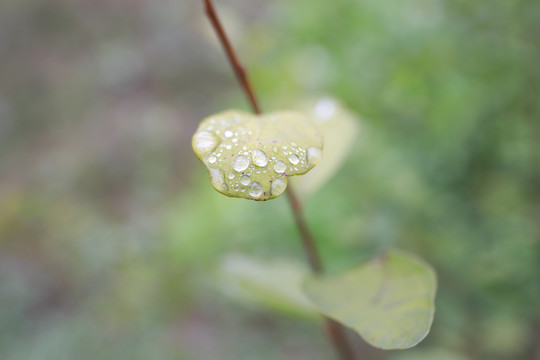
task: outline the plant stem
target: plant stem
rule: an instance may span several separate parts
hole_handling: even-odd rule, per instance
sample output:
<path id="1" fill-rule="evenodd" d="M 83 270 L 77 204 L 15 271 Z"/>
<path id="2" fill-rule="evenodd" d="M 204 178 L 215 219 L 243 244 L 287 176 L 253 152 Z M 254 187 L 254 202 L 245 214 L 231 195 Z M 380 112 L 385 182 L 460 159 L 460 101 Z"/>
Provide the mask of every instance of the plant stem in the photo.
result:
<path id="1" fill-rule="evenodd" d="M 212 0 L 203 0 L 205 5 L 205 11 L 224 49 L 235 74 L 246 95 L 255 114 L 261 114 L 261 109 L 248 77 L 246 69 L 239 60 L 226 34 L 213 5 Z M 324 270 L 320 256 L 318 252 L 317 247 L 303 213 L 301 204 L 295 193 L 290 183 L 287 189 L 287 195 L 302 242 L 303 247 L 309 263 L 312 272 L 317 275 L 322 275 Z M 347 339 L 343 326 L 328 317 L 324 317 L 326 332 L 337 352 L 342 360 L 354 360 L 355 358 L 353 351 Z"/>
<path id="2" fill-rule="evenodd" d="M 249 102 L 253 109 L 254 113 L 259 114 L 261 113 L 261 109 L 249 80 L 245 67 L 240 63 L 232 46 L 223 28 L 213 5 L 212 0 L 204 0 L 206 13 L 224 49 L 235 74 L 249 100 Z"/>

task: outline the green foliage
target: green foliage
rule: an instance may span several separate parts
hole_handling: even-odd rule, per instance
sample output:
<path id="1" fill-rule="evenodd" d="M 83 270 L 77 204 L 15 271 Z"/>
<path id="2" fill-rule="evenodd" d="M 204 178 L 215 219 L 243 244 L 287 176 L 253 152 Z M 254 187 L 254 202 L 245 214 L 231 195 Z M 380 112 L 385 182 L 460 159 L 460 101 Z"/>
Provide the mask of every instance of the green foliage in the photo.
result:
<path id="1" fill-rule="evenodd" d="M 211 116 L 202 121 L 193 137 L 192 145 L 197 156 L 208 168 L 211 182 L 216 190 L 228 196 L 257 200 L 269 200 L 282 194 L 287 186 L 287 177 L 306 173 L 320 161 L 322 153 L 322 138 L 313 123 L 301 113 L 283 112 L 260 115 L 252 115 L 244 112 L 232 110 Z"/>
<path id="2" fill-rule="evenodd" d="M 226 253 L 239 252 L 266 265 L 284 258 L 303 259 L 285 199 L 265 202 L 233 201 L 210 188 L 206 169 L 193 157 L 190 138 L 204 114 L 246 104 L 219 47 L 210 48 L 203 30 L 215 39 L 197 1 L 157 1 L 134 7 L 129 0 L 86 2 L 9 0 L 0 2 L 0 260 L 0 358 L 8 360 L 109 359 L 240 360 L 333 359 L 318 326 L 288 318 L 290 310 L 257 311 L 228 301 L 226 289 L 213 276 Z M 263 109 L 305 109 L 304 100 L 330 95 L 360 117 L 361 132 L 344 164 L 325 185 L 310 194 L 305 210 L 330 274 L 336 274 L 393 245 L 420 254 L 438 269 L 437 316 L 429 336 L 415 348 L 404 351 L 365 351 L 363 360 L 448 359 L 531 360 L 539 357 L 540 290 L 539 201 L 540 108 L 537 103 L 540 84 L 539 1 L 417 0 L 390 1 L 310 0 L 216 1 L 230 13 L 237 32 L 232 41 L 248 68 Z M 324 157 L 331 151 L 325 143 Z M 307 176 L 324 164 L 322 160 Z"/>
<path id="3" fill-rule="evenodd" d="M 309 298 L 321 312 L 356 330 L 369 344 L 384 349 L 402 349 L 409 348 L 419 343 L 428 333 L 433 320 L 436 285 L 435 273 L 429 265 L 414 256 L 395 250 L 389 250 L 386 254 L 339 275 L 321 278 L 311 277 L 305 282 L 305 291 Z"/>
<path id="4" fill-rule="evenodd" d="M 297 315 L 308 318 L 312 318 L 318 313 L 304 294 L 301 288 L 301 284 L 309 272 L 306 266 L 292 260 L 280 259 L 272 261 L 267 261 L 238 254 L 231 254 L 223 259 L 222 265 L 219 269 L 219 279 L 225 293 L 241 301 L 265 307 L 281 312 Z"/>

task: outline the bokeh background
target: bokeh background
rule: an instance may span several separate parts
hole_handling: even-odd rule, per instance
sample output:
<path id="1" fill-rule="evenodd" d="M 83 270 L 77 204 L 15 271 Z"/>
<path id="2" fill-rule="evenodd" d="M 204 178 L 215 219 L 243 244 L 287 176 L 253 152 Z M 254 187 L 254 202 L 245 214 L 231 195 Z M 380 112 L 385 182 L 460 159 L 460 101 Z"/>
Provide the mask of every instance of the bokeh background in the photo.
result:
<path id="1" fill-rule="evenodd" d="M 223 261 L 238 253 L 265 259 L 304 259 L 285 198 L 262 203 L 227 198 L 212 190 L 204 168 L 191 152 L 190 140 L 199 120 L 225 108 L 249 109 L 204 15 L 201 1 L 171 0 L 1 0 L 0 5 L 0 360 L 145 359 L 213 360 L 332 359 L 334 355 L 316 320 L 291 311 L 271 310 L 231 295 L 222 277 Z M 419 254 L 436 268 L 439 278 L 436 318 L 430 335 L 415 350 L 386 352 L 373 350 L 352 336 L 364 359 L 491 359 L 540 359 L 540 5 L 539 1 L 444 0 L 294 0 L 219 0 L 217 5 L 231 37 L 251 74 L 265 110 L 332 95 L 358 116 L 360 133 L 344 165 L 328 183 L 306 201 L 306 212 L 331 273 L 351 267 L 389 245 Z"/>

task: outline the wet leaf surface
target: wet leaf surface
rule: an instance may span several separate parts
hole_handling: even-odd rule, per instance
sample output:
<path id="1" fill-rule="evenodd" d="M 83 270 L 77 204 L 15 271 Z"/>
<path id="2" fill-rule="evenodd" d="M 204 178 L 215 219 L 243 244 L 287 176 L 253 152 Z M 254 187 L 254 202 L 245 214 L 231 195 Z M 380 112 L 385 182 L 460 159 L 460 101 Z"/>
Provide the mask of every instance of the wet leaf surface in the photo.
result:
<path id="1" fill-rule="evenodd" d="M 224 195 L 261 201 L 274 198 L 282 194 L 287 186 L 287 177 L 304 174 L 312 168 L 320 161 L 322 154 L 322 137 L 311 120 L 300 113 L 287 111 L 258 115 L 254 115 L 235 110 L 230 110 L 208 117 L 202 121 L 192 140 L 192 145 L 196 154 L 208 169 L 211 182 L 214 188 Z"/>

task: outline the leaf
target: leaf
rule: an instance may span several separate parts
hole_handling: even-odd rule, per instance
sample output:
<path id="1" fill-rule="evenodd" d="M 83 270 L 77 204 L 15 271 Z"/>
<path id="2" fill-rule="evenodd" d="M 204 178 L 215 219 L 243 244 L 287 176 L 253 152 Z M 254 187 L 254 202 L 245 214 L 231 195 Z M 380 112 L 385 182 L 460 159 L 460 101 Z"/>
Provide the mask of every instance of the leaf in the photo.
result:
<path id="1" fill-rule="evenodd" d="M 347 110 L 336 100 L 329 97 L 326 97 L 308 106 L 308 115 L 317 126 L 324 139 L 324 156 L 319 163 L 314 169 L 304 176 L 298 177 L 291 179 L 293 185 L 300 198 L 305 199 L 321 187 L 334 176 L 345 160 L 358 136 L 359 130 L 359 119 Z"/>
<path id="2" fill-rule="evenodd" d="M 423 261 L 412 255 L 396 250 L 391 250 L 384 255 L 338 276 L 321 278 L 309 277 L 303 286 L 308 297 L 322 313 L 354 329 L 371 345 L 384 349 L 402 349 L 412 347 L 422 340 L 428 334 L 433 318 L 436 287 L 436 276 L 431 267 Z"/>
<path id="3" fill-rule="evenodd" d="M 308 272 L 306 267 L 296 262 L 284 260 L 274 261 L 263 261 L 239 254 L 231 254 L 224 258 L 220 271 L 220 283 L 227 294 L 239 300 L 253 303 L 274 309 L 283 312 L 312 317 L 317 315 L 316 311 L 301 290 L 301 284 Z"/>
<path id="4" fill-rule="evenodd" d="M 193 149 L 201 161 L 207 166 L 212 184 L 216 190 L 225 195 L 261 201 L 275 198 L 283 193 L 287 185 L 287 177 L 306 173 L 318 163 L 322 155 L 322 137 L 313 123 L 302 114 L 290 111 L 279 112 L 262 115 L 254 115 L 235 110 L 231 110 L 211 116 L 202 121 L 192 140 Z"/>

